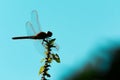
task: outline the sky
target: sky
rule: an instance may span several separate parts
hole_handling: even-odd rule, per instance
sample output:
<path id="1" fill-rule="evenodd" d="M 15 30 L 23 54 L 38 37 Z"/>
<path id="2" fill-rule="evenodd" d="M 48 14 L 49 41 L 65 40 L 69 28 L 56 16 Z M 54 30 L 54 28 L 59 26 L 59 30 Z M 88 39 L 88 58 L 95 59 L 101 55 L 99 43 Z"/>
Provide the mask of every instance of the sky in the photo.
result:
<path id="1" fill-rule="evenodd" d="M 15 41 L 11 39 L 12 37 L 16 36 L 20 36 L 27 35 L 25 27 L 25 23 L 30 20 L 30 15 L 32 10 L 36 10 L 38 11 L 41 27 L 43 31 L 48 31 L 48 30 L 53 32 L 53 38 L 56 38 L 56 42 L 59 46 L 60 48 L 58 52 L 59 55 L 61 59 L 61 63 L 59 64 L 55 62 L 53 62 L 50 71 L 49 71 L 52 77 L 49 79 L 54 80 L 62 80 L 63 77 L 72 73 L 76 68 L 81 67 L 81 68 L 84 66 L 85 62 L 89 61 L 90 57 L 89 56 L 93 54 L 88 53 L 97 46 L 102 43 L 109 39 L 115 39 L 119 40 L 120 32 L 120 1 L 118 0 L 57 0 L 59 1 L 53 0 L 0 0 L 0 34 L 1 38 L 0 43 L 1 44 L 0 51 L 0 80 L 39 80 L 40 78 L 38 74 L 39 69 L 42 64 L 40 62 L 41 59 L 43 54 L 39 53 L 36 49 L 34 45 L 33 46 L 34 41 L 30 40 L 19 40 Z"/>

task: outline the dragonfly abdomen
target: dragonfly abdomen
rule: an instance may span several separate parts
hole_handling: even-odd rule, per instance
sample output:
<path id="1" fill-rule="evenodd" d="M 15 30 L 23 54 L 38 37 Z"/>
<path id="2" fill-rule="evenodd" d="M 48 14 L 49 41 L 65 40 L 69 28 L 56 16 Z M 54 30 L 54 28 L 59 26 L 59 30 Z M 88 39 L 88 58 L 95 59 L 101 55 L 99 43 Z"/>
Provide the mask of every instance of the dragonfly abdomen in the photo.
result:
<path id="1" fill-rule="evenodd" d="M 11 39 L 34 39 L 34 36 L 23 36 L 21 37 L 14 37 Z"/>

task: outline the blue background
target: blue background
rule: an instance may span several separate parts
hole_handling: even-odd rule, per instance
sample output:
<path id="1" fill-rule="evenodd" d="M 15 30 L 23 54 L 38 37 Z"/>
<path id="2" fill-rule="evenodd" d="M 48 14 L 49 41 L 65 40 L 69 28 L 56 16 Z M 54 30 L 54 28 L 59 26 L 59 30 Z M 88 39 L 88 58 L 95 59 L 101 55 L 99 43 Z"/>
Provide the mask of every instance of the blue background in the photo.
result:
<path id="1" fill-rule="evenodd" d="M 54 36 L 57 40 L 55 41 L 59 44 L 60 48 L 59 52 L 58 52 L 61 59 L 61 63 L 59 64 L 55 62 L 52 63 L 52 66 L 49 72 L 50 72 L 51 76 L 51 80 L 62 80 L 63 77 L 70 74 L 75 69 L 79 67 L 84 67 L 85 63 L 86 63 L 91 59 L 92 53 L 89 52 L 99 44 L 104 43 L 106 40 L 111 39 L 115 39 L 119 40 L 120 32 L 120 1 L 118 0 L 0 0 L 0 37 L 1 35 L 0 42 L 0 46 L 1 44 L 0 51 L 0 80 L 39 80 L 40 78 L 38 74 L 39 69 L 41 65 L 40 61 L 42 57 L 40 53 L 38 53 L 33 44 L 33 41 L 29 40 L 23 40 L 15 41 L 11 39 L 14 35 L 15 36 L 27 35 L 26 31 L 25 26 L 26 21 L 30 20 L 30 14 L 32 10 L 36 9 L 39 13 L 40 23 L 44 32 L 49 30 L 53 32 L 53 38 Z"/>

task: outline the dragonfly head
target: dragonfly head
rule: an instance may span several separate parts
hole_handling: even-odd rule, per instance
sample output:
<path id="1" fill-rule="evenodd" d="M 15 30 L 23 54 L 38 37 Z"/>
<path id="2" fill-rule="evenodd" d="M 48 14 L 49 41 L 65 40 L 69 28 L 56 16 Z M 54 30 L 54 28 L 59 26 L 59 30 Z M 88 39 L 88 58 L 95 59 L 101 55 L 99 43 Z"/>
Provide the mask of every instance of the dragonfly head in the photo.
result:
<path id="1" fill-rule="evenodd" d="M 52 36 L 52 32 L 50 31 L 48 31 L 47 34 L 48 37 L 51 37 Z"/>

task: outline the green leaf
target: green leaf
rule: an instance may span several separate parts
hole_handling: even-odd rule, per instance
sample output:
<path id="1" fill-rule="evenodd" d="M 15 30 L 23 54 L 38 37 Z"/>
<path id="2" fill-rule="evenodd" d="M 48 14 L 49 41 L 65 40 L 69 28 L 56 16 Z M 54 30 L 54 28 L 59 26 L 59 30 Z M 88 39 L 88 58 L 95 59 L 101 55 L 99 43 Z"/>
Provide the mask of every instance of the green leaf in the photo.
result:
<path id="1" fill-rule="evenodd" d="M 46 73 L 47 78 L 48 77 L 51 77 L 50 74 Z"/>
<path id="2" fill-rule="evenodd" d="M 43 52 L 46 54 L 44 55 L 48 55 L 48 51 Z"/>
<path id="3" fill-rule="evenodd" d="M 51 63 L 52 62 L 52 58 L 48 58 L 48 62 Z"/>
<path id="4" fill-rule="evenodd" d="M 45 61 L 45 58 L 42 58 L 40 62 L 41 62 L 41 63 Z"/>
<path id="5" fill-rule="evenodd" d="M 45 67 L 43 66 L 41 66 L 39 71 L 39 75 L 44 71 Z"/>
<path id="6" fill-rule="evenodd" d="M 60 63 L 60 56 L 59 58 L 58 54 L 52 54 L 53 59 L 58 63 Z"/>
<path id="7" fill-rule="evenodd" d="M 49 42 L 50 45 L 54 45 L 54 43 L 55 39 L 51 39 Z"/>

